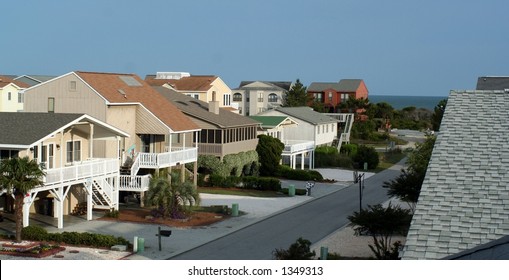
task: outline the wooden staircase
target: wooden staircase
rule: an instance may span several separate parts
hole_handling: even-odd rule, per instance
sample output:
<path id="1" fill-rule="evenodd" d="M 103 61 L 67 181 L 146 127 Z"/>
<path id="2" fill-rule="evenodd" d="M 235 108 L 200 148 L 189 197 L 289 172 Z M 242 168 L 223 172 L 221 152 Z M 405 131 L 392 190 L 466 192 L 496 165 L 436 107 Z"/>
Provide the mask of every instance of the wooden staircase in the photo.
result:
<path id="1" fill-rule="evenodd" d="M 74 208 L 71 213 L 71 215 L 78 216 L 79 216 L 83 215 L 87 213 L 87 202 L 83 202 L 76 204 Z"/>

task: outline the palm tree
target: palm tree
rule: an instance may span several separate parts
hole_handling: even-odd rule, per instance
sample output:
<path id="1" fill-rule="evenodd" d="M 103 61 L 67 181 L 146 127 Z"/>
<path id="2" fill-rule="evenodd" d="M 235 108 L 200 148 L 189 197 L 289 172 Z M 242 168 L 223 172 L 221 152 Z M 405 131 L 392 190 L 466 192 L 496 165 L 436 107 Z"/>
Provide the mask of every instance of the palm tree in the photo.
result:
<path id="1" fill-rule="evenodd" d="M 146 198 L 146 204 L 150 206 L 155 206 L 157 210 L 161 210 L 162 217 L 179 218 L 184 218 L 187 211 L 186 207 L 190 207 L 199 203 L 199 194 L 191 182 L 182 182 L 178 180 L 179 176 L 173 173 L 170 179 L 163 175 L 159 174 L 151 178 Z"/>
<path id="2" fill-rule="evenodd" d="M 43 184 L 42 179 L 45 174 L 35 160 L 31 160 L 28 157 L 18 158 L 5 159 L 0 162 L 0 189 L 7 189 L 7 193 L 14 194 L 15 200 L 16 239 L 16 242 L 21 242 L 21 234 L 23 218 L 23 201 L 27 193 L 34 188 Z"/>

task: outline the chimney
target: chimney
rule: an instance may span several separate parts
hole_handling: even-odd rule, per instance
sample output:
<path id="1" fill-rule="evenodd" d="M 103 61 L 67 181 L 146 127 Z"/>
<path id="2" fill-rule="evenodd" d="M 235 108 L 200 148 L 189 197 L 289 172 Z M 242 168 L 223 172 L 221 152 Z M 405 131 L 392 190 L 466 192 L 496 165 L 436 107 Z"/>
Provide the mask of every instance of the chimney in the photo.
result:
<path id="1" fill-rule="evenodd" d="M 216 93 L 214 90 L 212 93 L 212 101 L 209 102 L 209 112 L 216 114 L 219 114 L 219 101 L 216 101 Z"/>

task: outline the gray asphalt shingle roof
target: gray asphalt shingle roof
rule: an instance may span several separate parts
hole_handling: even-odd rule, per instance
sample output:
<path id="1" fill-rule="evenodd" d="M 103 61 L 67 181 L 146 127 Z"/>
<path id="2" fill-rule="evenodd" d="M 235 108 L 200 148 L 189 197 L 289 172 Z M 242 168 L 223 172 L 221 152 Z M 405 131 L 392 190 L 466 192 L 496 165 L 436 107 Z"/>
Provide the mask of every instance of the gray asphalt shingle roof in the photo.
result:
<path id="1" fill-rule="evenodd" d="M 502 91 L 451 91 L 447 105 L 426 175 L 402 256 L 403 259 L 439 259 L 497 239 L 509 234 L 509 94 Z"/>
<path id="2" fill-rule="evenodd" d="M 356 92 L 360 85 L 362 81 L 362 79 L 343 79 L 336 83 L 326 82 L 315 82 L 311 83 L 309 87 L 306 89 L 310 92 L 322 92 L 327 89 L 332 89 L 336 91 L 337 92 Z"/>
<path id="3" fill-rule="evenodd" d="M 291 89 L 292 83 L 293 82 L 287 81 L 257 81 L 265 84 L 274 86 L 275 89 L 280 90 L 284 90 L 288 91 Z M 252 83 L 257 82 L 255 81 L 241 81 L 241 82 L 238 89 L 240 89 Z"/>
<path id="4" fill-rule="evenodd" d="M 211 113 L 208 108 L 209 104 L 207 103 L 167 88 L 159 86 L 154 86 L 153 88 L 164 96 L 168 100 L 170 101 L 185 114 L 216 125 L 223 128 L 230 127 L 235 127 L 260 124 L 259 122 L 247 117 L 237 114 L 225 109 L 219 109 L 219 114 Z"/>
<path id="5" fill-rule="evenodd" d="M 84 115 L 82 114 L 69 114 L 39 113 L 17 112 L 0 112 L 0 139 L 0 146 L 7 145 L 20 145 L 24 146 L 32 144 L 43 138 L 49 134 L 54 132 L 60 128 Z"/>
<path id="6" fill-rule="evenodd" d="M 477 83 L 476 89 L 479 90 L 502 90 L 509 89 L 509 77 L 479 77 Z"/>
<path id="7" fill-rule="evenodd" d="M 314 111 L 311 107 L 278 107 L 273 110 L 275 110 L 283 113 L 294 118 L 303 120 L 314 125 L 328 123 L 336 123 L 337 120 L 327 116 L 327 115 Z"/>

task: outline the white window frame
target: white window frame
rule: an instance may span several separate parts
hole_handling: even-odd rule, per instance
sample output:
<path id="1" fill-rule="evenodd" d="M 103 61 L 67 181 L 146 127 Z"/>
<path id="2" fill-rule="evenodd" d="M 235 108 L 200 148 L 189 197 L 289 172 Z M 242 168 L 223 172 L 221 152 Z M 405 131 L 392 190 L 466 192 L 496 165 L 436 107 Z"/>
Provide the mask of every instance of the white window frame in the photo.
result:
<path id="1" fill-rule="evenodd" d="M 76 162 L 81 162 L 82 160 L 82 145 L 81 140 L 75 140 L 71 141 L 66 141 L 66 149 L 65 153 L 66 157 L 66 163 L 70 164 Z M 79 159 L 77 161 L 76 158 L 77 158 L 76 155 L 75 143 L 79 143 L 78 142 L 80 143 L 79 155 Z M 69 152 L 71 152 L 71 161 L 69 161 Z M 69 143 L 71 143 L 71 151 L 69 151 Z"/>

